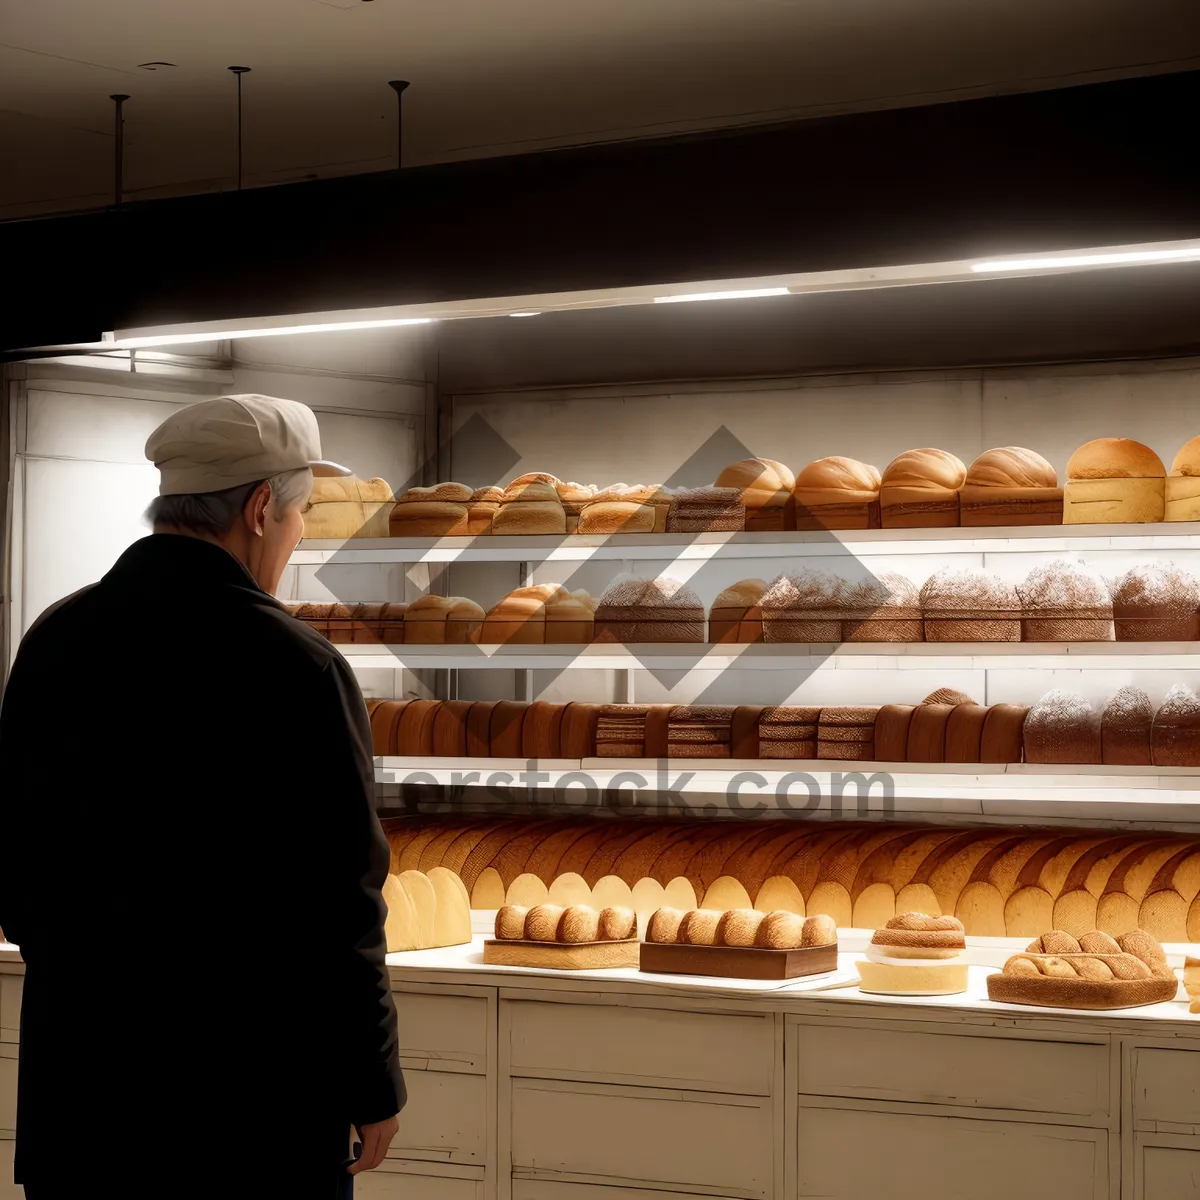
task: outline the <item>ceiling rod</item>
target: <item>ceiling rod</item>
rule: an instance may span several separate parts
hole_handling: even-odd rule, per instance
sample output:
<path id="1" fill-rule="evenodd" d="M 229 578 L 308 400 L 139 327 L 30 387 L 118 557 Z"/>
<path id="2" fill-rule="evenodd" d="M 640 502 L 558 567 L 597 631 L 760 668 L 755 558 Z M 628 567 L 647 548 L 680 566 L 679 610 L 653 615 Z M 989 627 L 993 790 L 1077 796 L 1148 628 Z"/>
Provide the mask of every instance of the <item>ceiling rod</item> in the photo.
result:
<path id="1" fill-rule="evenodd" d="M 120 208 L 123 202 L 123 160 L 124 156 L 123 107 L 124 102 L 131 98 L 128 94 L 112 94 L 109 98 L 115 103 L 114 133 L 114 208 Z"/>
<path id="2" fill-rule="evenodd" d="M 403 93 L 410 85 L 410 81 L 392 80 L 387 84 L 396 92 L 397 102 L 397 147 L 396 170 L 402 169 L 403 164 Z"/>
<path id="3" fill-rule="evenodd" d="M 235 75 L 237 82 L 237 190 L 241 192 L 243 184 L 243 131 L 242 108 L 242 76 L 252 69 L 245 66 L 229 66 L 228 70 Z"/>

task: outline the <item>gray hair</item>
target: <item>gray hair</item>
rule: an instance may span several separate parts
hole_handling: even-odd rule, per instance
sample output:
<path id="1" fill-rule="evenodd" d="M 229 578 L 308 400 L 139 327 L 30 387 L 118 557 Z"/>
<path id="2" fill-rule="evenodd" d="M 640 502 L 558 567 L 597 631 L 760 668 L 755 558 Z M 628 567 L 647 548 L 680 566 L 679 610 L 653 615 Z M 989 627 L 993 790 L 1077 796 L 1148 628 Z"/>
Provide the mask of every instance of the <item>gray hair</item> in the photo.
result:
<path id="1" fill-rule="evenodd" d="M 264 481 L 259 481 L 213 492 L 159 496 L 150 504 L 145 516 L 151 525 L 182 529 L 191 533 L 219 537 L 228 533 L 253 493 Z M 282 473 L 270 478 L 271 496 L 267 511 L 278 521 L 293 507 L 306 503 L 312 491 L 313 479 L 311 470 L 307 467 Z"/>

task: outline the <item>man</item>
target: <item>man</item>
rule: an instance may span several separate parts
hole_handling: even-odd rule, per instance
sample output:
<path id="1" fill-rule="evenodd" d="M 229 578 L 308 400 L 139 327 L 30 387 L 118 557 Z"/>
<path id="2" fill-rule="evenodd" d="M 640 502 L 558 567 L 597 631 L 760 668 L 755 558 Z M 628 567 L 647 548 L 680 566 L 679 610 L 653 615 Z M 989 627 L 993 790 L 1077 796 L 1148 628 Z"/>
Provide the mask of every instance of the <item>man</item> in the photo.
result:
<path id="1" fill-rule="evenodd" d="M 271 597 L 301 533 L 313 476 L 350 473 L 322 459 L 315 416 L 304 405 L 259 395 L 201 401 L 170 416 L 151 436 L 145 449 L 161 473 L 160 495 L 148 513 L 155 531 L 130 547 L 101 581 L 52 606 L 26 634 L 0 709 L 0 925 L 25 960 L 15 1174 L 30 1200 L 88 1196 L 333 1197 L 349 1190 L 348 1173 L 376 1167 L 388 1149 L 405 1096 L 384 953 L 382 888 L 389 854 L 374 808 L 370 732 L 361 694 L 344 659 Z M 352 1124 L 362 1152 L 348 1167 Z"/>

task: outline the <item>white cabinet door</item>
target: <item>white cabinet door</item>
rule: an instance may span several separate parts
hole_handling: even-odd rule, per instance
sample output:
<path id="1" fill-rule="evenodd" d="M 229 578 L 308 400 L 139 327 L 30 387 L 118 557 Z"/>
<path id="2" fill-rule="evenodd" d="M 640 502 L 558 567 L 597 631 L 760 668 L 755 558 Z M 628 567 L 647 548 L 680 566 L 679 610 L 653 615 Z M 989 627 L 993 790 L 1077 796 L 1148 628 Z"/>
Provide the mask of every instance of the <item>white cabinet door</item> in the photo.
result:
<path id="1" fill-rule="evenodd" d="M 1177 1130 L 1181 1126 L 1200 1126 L 1200 1052 L 1137 1046 L 1131 1049 L 1130 1083 L 1135 1128 L 1146 1129 L 1161 1126 Z"/>
<path id="2" fill-rule="evenodd" d="M 12 1140 L 0 1141 L 0 1200 L 24 1200 L 24 1189 L 13 1182 L 13 1165 L 15 1144 Z"/>
<path id="3" fill-rule="evenodd" d="M 356 1176 L 354 1186 L 354 1200 L 483 1200 L 483 1184 L 481 1180 L 392 1172 L 379 1169 Z"/>
<path id="4" fill-rule="evenodd" d="M 797 1194 L 803 1200 L 1012 1200 L 1108 1200 L 1108 1136 L 1106 1131 L 1050 1125 L 915 1114 L 911 1112 L 801 1106 L 798 1117 Z"/>
<path id="5" fill-rule="evenodd" d="M 396 990 L 393 994 L 398 1016 L 401 1059 L 407 1066 L 437 1071 L 486 1073 L 488 1010 L 487 1000 L 481 997 Z"/>
<path id="6" fill-rule="evenodd" d="M 399 1118 L 399 1130 L 389 1152 L 390 1157 L 483 1166 L 486 1157 L 487 1083 L 485 1076 L 428 1071 L 410 1071 L 405 1075 L 409 1100 Z"/>

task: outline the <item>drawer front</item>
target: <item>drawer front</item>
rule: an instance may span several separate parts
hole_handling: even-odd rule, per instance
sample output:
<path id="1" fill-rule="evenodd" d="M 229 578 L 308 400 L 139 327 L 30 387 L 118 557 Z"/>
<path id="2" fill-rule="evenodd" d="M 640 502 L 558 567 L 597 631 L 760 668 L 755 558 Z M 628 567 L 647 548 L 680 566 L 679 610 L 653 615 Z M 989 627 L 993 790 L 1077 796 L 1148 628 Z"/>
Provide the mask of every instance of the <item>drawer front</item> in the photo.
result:
<path id="1" fill-rule="evenodd" d="M 1182 1200 L 1186 1198 L 1200 1196 L 1200 1148 L 1192 1150 L 1159 1146 L 1144 1146 L 1140 1148 L 1141 1160 L 1141 1187 L 1135 1194 L 1135 1200 Z"/>
<path id="2" fill-rule="evenodd" d="M 0 1200 L 24 1200 L 24 1188 L 13 1182 L 13 1167 L 15 1144 L 12 1140 L 0 1141 Z"/>
<path id="3" fill-rule="evenodd" d="M 23 988 L 23 975 L 0 974 L 0 1042 L 18 1042 L 21 1004 Z"/>
<path id="4" fill-rule="evenodd" d="M 1135 1127 L 1145 1128 L 1157 1123 L 1200 1126 L 1200 1052 L 1142 1047 L 1132 1049 L 1132 1098 Z"/>
<path id="5" fill-rule="evenodd" d="M 1103 1131 L 869 1110 L 801 1107 L 798 1122 L 798 1197 L 808 1200 L 1005 1200 L 1107 1200 L 1107 1136 Z"/>
<path id="6" fill-rule="evenodd" d="M 385 1168 L 356 1175 L 354 1185 L 354 1200 L 483 1200 L 483 1181 L 479 1180 L 389 1172 Z"/>
<path id="7" fill-rule="evenodd" d="M 390 1157 L 476 1165 L 483 1165 L 486 1153 L 486 1078 L 481 1076 L 429 1071 L 410 1071 L 405 1075 L 409 1101 L 399 1118 L 399 1130 L 389 1152 Z"/>
<path id="8" fill-rule="evenodd" d="M 1110 1105 L 1109 1048 L 1104 1045 L 972 1036 L 844 1026 L 798 1025 L 796 1048 L 800 1094 L 837 1096 L 1074 1115 L 1086 1118 L 1104 1118 Z"/>
<path id="9" fill-rule="evenodd" d="M 18 1063 L 18 1045 L 11 1043 L 0 1043 L 0 1130 L 14 1131 L 16 1124 Z"/>
<path id="10" fill-rule="evenodd" d="M 770 1095 L 774 1063 L 774 1037 L 771 1017 L 737 1016 L 612 1006 L 505 1001 L 509 1023 L 510 1073 L 515 1076 L 570 1079 L 764 1096 Z"/>
<path id="11" fill-rule="evenodd" d="M 401 1057 L 405 1064 L 431 1070 L 486 1072 L 488 1010 L 486 1000 L 482 998 L 397 991 L 393 993 L 398 1015 Z"/>
<path id="12" fill-rule="evenodd" d="M 757 1200 L 770 1195 L 773 1181 L 771 1115 L 767 1101 L 688 1098 L 677 1093 L 532 1081 L 513 1081 L 511 1156 L 514 1175 L 574 1177 L 563 1181 L 674 1190 Z"/>
<path id="13" fill-rule="evenodd" d="M 553 1182 L 542 1180 L 514 1179 L 512 1183 L 511 1200 L 697 1200 L 697 1194 L 599 1185 Z M 712 1200 L 710 1195 L 703 1200 Z"/>

